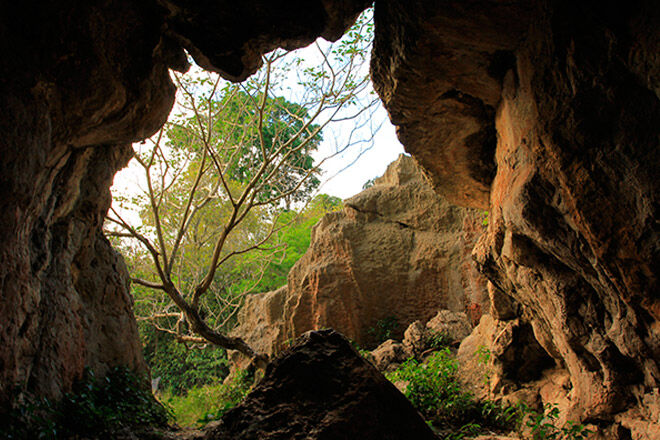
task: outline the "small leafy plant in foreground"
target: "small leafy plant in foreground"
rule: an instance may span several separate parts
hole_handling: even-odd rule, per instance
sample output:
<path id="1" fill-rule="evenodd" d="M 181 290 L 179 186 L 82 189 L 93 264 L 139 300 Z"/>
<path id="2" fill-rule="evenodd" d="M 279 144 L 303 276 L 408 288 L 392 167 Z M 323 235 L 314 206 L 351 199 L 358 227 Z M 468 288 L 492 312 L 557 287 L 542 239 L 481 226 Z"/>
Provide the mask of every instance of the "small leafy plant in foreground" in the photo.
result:
<path id="1" fill-rule="evenodd" d="M 522 404 L 523 412 L 526 416 L 526 425 L 530 430 L 533 440 L 586 440 L 593 432 L 580 423 L 572 421 L 568 421 L 561 427 L 556 426 L 557 420 L 559 416 L 559 410 L 556 405 L 550 404 L 546 404 L 543 412 L 539 413 L 528 408 L 526 405 Z"/>

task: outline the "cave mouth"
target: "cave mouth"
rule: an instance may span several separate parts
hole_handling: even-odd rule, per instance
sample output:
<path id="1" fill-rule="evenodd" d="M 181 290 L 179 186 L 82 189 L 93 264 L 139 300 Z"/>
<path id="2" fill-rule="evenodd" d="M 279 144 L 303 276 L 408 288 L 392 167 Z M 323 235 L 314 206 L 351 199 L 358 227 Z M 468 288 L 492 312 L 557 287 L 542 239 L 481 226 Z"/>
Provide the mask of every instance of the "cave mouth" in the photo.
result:
<path id="1" fill-rule="evenodd" d="M 325 215 L 341 209 L 342 200 L 368 187 L 402 151 L 380 101 L 373 90 L 369 73 L 370 54 L 373 43 L 373 10 L 369 8 L 357 17 L 354 24 L 334 43 L 318 40 L 305 48 L 289 51 L 279 48 L 262 56 L 257 71 L 240 82 L 231 82 L 237 75 L 208 71 L 196 64 L 201 55 L 193 49 L 188 57 L 189 68 L 168 71 L 176 89 L 176 99 L 167 121 L 154 135 L 133 145 L 134 157 L 114 179 L 112 203 L 103 228 L 106 235 L 126 261 L 132 282 L 131 293 L 147 362 L 159 384 L 178 393 L 209 380 L 229 374 L 225 355 L 215 348 L 235 350 L 257 360 L 259 351 L 232 334 L 247 295 L 275 291 L 287 284 L 287 273 L 309 246 L 312 226 Z M 200 369 L 200 374 L 190 373 L 191 379 L 178 380 L 169 366 L 173 355 L 185 366 L 174 369 Z M 200 356 L 184 356 L 182 350 L 166 347 L 173 342 L 199 350 Z M 378 154 L 371 148 L 378 143 Z"/>

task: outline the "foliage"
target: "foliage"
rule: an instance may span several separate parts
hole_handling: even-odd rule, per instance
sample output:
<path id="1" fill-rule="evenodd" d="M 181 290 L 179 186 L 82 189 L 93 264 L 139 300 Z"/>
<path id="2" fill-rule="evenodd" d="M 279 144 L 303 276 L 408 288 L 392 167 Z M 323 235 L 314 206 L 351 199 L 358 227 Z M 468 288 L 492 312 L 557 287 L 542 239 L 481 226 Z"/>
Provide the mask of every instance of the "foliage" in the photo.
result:
<path id="1" fill-rule="evenodd" d="M 483 381 L 485 385 L 489 387 L 492 373 L 489 364 L 491 357 L 491 352 L 489 348 L 481 344 L 477 349 L 475 353 L 476 354 L 478 363 L 484 366 Z"/>
<path id="2" fill-rule="evenodd" d="M 399 324 L 396 317 L 392 316 L 389 316 L 376 322 L 375 326 L 368 329 L 367 333 L 375 346 L 377 346 L 389 339 L 393 339 L 396 335 L 396 333 L 399 328 Z"/>
<path id="3" fill-rule="evenodd" d="M 488 400 L 478 400 L 471 394 L 462 390 L 456 376 L 458 365 L 456 360 L 452 358 L 450 350 L 446 348 L 432 354 L 422 363 L 413 358 L 406 361 L 395 372 L 385 374 L 390 381 L 405 383 L 405 395 L 430 423 L 433 428 L 442 430 L 446 434 L 441 437 L 447 440 L 458 440 L 476 435 L 487 430 L 505 431 L 522 430 L 523 424 L 528 428 L 532 440 L 585 440 L 592 432 L 582 424 L 568 420 L 561 428 L 556 425 L 559 414 L 557 406 L 548 403 L 540 414 L 522 402 L 508 406 Z M 481 349 L 481 362 L 488 362 L 491 354 L 487 349 Z"/>
<path id="4" fill-rule="evenodd" d="M 457 428 L 466 432 L 478 426 L 496 429 L 505 429 L 514 427 L 519 414 L 515 407 L 505 407 L 489 401 L 478 401 L 470 393 L 463 391 L 456 377 L 457 363 L 452 357 L 449 348 L 430 354 L 425 363 L 421 363 L 413 358 L 406 361 L 395 371 L 385 375 L 392 382 L 403 381 L 406 385 L 404 394 L 419 411 L 438 428 Z"/>
<path id="5" fill-rule="evenodd" d="M 280 50 L 264 55 L 262 68 L 244 83 L 235 84 L 222 80 L 218 75 L 196 69 L 186 75 L 171 73 L 178 87 L 176 109 L 160 132 L 137 147 L 135 161 L 144 173 L 144 194 L 122 199 L 140 214 L 140 223 L 128 221 L 114 206 L 107 219 L 116 229 L 107 231 L 126 242 L 136 264 L 131 267 L 140 317 L 151 321 L 155 328 L 176 336 L 176 341 L 198 344 L 210 343 L 242 352 L 263 367 L 265 359 L 240 338 L 228 336 L 246 294 L 282 285 L 288 269 L 309 244 L 308 230 L 313 220 L 299 221 L 300 206 L 309 200 L 319 184 L 320 165 L 327 159 L 342 155 L 351 145 L 371 145 L 373 132 L 363 135 L 378 100 L 371 94 L 366 65 L 368 48 L 373 36 L 373 27 L 366 15 L 362 15 L 352 29 L 335 45 L 327 46 L 317 43 L 318 59 L 310 63 L 299 58 L 296 53 Z M 317 155 L 321 142 L 333 126 L 342 133 L 335 138 L 335 148 Z"/>
<path id="6" fill-rule="evenodd" d="M 556 405 L 550 404 L 545 404 L 543 412 L 539 413 L 530 409 L 526 405 L 522 405 L 524 415 L 526 416 L 526 426 L 530 429 L 533 440 L 585 440 L 593 431 L 589 430 L 582 424 L 572 421 L 567 421 L 562 427 L 557 427 L 556 423 L 559 416 L 559 411 Z"/>
<path id="7" fill-rule="evenodd" d="M 196 347 L 192 344 L 181 344 L 176 342 L 176 338 L 172 335 L 155 330 L 149 323 L 142 321 L 139 326 L 145 358 L 151 370 L 151 376 L 155 379 L 160 378 L 159 389 L 166 390 L 175 395 L 181 395 L 191 388 L 214 383 L 223 380 L 229 372 L 226 351 L 213 346 Z"/>
<path id="8" fill-rule="evenodd" d="M 115 435 L 119 432 L 141 430 L 151 427 L 163 427 L 167 424 L 168 414 L 166 409 L 154 399 L 148 386 L 148 382 L 126 369 L 117 367 L 111 370 L 106 377 L 97 379 L 91 371 L 87 371 L 82 379 L 75 384 L 72 391 L 56 402 L 44 398 L 38 399 L 26 397 L 22 403 L 10 411 L 0 423 L 0 438 L 13 439 L 43 439 L 91 437 L 107 437 Z"/>
<path id="9" fill-rule="evenodd" d="M 370 179 L 369 179 L 363 184 L 362 189 L 365 190 L 374 186 L 376 178 L 372 178 Z"/>
<path id="10" fill-rule="evenodd" d="M 252 377 L 242 370 L 227 384 L 217 382 L 189 389 L 185 396 L 179 396 L 169 393 L 162 394 L 161 399 L 171 408 L 178 425 L 187 426 L 203 425 L 211 421 L 221 418 L 227 411 L 240 403 L 250 390 Z"/>
<path id="11" fill-rule="evenodd" d="M 452 339 L 450 335 L 446 332 L 440 331 L 430 331 L 427 336 L 427 340 L 425 345 L 430 349 L 436 350 L 442 348 L 448 347 L 452 344 Z"/>

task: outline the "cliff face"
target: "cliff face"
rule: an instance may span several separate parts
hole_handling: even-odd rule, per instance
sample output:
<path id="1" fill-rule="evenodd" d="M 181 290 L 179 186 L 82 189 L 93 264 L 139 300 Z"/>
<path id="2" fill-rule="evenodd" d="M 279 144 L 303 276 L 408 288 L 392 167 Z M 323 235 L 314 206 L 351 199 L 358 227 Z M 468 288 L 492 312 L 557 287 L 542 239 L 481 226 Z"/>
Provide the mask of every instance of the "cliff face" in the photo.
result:
<path id="1" fill-rule="evenodd" d="M 659 36 L 659 4 L 650 2 L 615 3 L 609 2 L 451 2 L 376 3 L 377 42 L 372 66 L 374 82 L 407 149 L 435 176 L 436 188 L 451 199 L 472 206 L 490 207 L 489 231 L 480 240 L 473 254 L 492 284 L 493 315 L 500 320 L 520 320 L 547 353 L 570 374 L 569 396 L 573 418 L 607 419 L 642 402 L 651 402 L 660 382 L 659 296 L 658 175 L 659 67 L 657 55 Z M 638 417 L 657 421 L 649 405 L 640 404 Z M 639 436 L 643 431 L 628 423 L 627 431 Z M 502 363 L 513 362 L 517 357 L 511 356 Z"/>
<path id="2" fill-rule="evenodd" d="M 393 319 L 396 323 L 395 335 L 400 337 L 408 325 L 415 320 L 428 321 L 441 308 L 459 312 L 488 309 L 488 297 L 485 280 L 476 270 L 471 253 L 477 238 L 484 231 L 482 211 L 453 206 L 436 194 L 413 159 L 403 155 L 389 166 L 383 177 L 377 179 L 374 186 L 345 201 L 343 210 L 325 215 L 313 229 L 309 249 L 290 271 L 287 286 L 274 292 L 250 296 L 239 317 L 239 327 L 233 332 L 268 354 L 273 354 L 286 341 L 307 331 L 331 327 L 364 346 L 376 343 L 374 331 L 382 321 Z"/>
<path id="3" fill-rule="evenodd" d="M 259 65 L 261 52 L 278 46 L 295 47 L 310 42 L 320 34 L 336 39 L 365 6 L 363 2 L 326 1 L 298 2 L 242 2 L 239 16 L 234 2 L 207 2 L 151 1 L 129 2 L 121 0 L 81 2 L 65 1 L 53 2 L 16 2 L 1 6 L 0 23 L 0 108 L 4 109 L 0 122 L 0 312 L 0 407 L 23 391 L 58 398 L 88 366 L 102 376 L 109 366 L 123 365 L 141 372 L 145 371 L 134 320 L 125 265 L 101 234 L 102 220 L 110 203 L 109 187 L 115 172 L 126 164 L 132 153 L 129 143 L 150 135 L 163 124 L 173 103 L 175 90 L 167 69 L 187 69 L 183 45 L 205 66 L 212 66 L 232 79 L 243 79 Z"/>

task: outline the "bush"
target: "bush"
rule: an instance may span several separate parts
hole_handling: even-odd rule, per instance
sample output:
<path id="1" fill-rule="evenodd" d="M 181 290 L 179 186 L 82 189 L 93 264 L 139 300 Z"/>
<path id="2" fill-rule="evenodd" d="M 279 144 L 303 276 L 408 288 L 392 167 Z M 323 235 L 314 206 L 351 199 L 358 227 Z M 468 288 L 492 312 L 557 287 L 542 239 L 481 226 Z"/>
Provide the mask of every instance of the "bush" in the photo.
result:
<path id="1" fill-rule="evenodd" d="M 168 418 L 167 409 L 152 396 L 147 380 L 124 368 L 117 367 L 111 370 L 106 377 L 97 380 L 92 371 L 87 371 L 82 379 L 75 384 L 72 392 L 67 394 L 57 403 L 44 398 L 39 399 L 27 397 L 0 420 L 0 438 L 13 439 L 44 439 L 89 437 L 93 438 L 108 437 L 127 430 L 140 431 L 151 428 L 166 426 Z"/>
<path id="2" fill-rule="evenodd" d="M 452 339 L 450 335 L 446 332 L 436 331 L 430 331 L 427 338 L 425 346 L 429 349 L 435 350 L 443 348 L 448 347 L 452 344 Z"/>
<path id="3" fill-rule="evenodd" d="M 205 348 L 188 348 L 184 344 L 177 342 L 174 336 L 154 329 L 151 325 L 145 323 L 140 329 L 144 350 L 145 358 L 151 370 L 152 377 L 161 379 L 159 389 L 168 391 L 177 395 L 182 395 L 191 388 L 221 382 L 229 372 L 228 362 L 226 351 L 210 345 Z"/>
<path id="4" fill-rule="evenodd" d="M 437 428 L 449 428 L 472 432 L 478 427 L 482 429 L 487 427 L 495 430 L 516 429 L 519 417 L 519 410 L 515 407 L 505 407 L 490 401 L 477 401 L 471 393 L 463 391 L 456 377 L 457 363 L 451 356 L 451 352 L 447 347 L 427 357 L 426 363 L 421 363 L 414 359 L 410 359 L 405 362 L 394 372 L 385 376 L 392 382 L 402 381 L 406 383 L 405 395 L 418 410 Z"/>
<path id="5" fill-rule="evenodd" d="M 533 440 L 585 440 L 592 431 L 588 429 L 582 424 L 572 421 L 568 421 L 561 427 L 557 427 L 555 424 L 559 415 L 559 411 L 555 404 L 546 404 L 542 413 L 539 413 L 531 410 L 525 405 L 521 405 L 523 409 L 523 413 L 526 418 L 526 426 L 530 429 Z"/>

